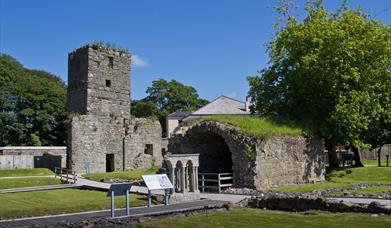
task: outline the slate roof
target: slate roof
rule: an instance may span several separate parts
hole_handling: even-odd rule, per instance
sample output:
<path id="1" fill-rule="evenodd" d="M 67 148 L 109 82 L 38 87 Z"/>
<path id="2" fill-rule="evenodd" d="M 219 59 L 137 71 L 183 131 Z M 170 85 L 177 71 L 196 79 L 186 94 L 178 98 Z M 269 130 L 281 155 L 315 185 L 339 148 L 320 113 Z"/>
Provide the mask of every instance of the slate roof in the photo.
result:
<path id="1" fill-rule="evenodd" d="M 190 112 L 181 112 L 177 111 L 179 112 L 175 112 L 168 115 L 168 117 L 182 117 L 182 118 L 186 117 L 192 113 Z"/>
<path id="2" fill-rule="evenodd" d="M 218 115 L 220 114 L 225 115 L 229 114 L 234 115 L 246 115 L 251 113 L 245 111 L 245 102 L 242 102 L 232 98 L 225 96 L 220 96 L 211 102 L 192 113 L 191 114 L 192 116 L 203 115 Z"/>

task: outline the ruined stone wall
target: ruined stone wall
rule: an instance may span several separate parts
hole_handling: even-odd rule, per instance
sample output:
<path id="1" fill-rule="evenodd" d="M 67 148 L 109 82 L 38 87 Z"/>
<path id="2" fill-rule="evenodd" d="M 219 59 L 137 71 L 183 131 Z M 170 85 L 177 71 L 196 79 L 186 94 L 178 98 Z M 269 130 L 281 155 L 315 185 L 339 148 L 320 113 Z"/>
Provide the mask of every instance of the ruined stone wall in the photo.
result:
<path id="1" fill-rule="evenodd" d="M 256 144 L 256 162 L 258 165 L 256 166 L 255 185 L 257 189 L 264 189 L 291 184 L 307 183 L 314 181 L 323 181 L 325 173 L 324 158 L 323 153 L 324 149 L 323 140 L 316 138 L 292 137 L 282 136 L 280 137 L 276 137 L 262 141 Z"/>
<path id="2" fill-rule="evenodd" d="M 113 118 L 101 116 L 84 115 L 74 117 L 69 125 L 68 134 L 70 135 L 68 143 L 68 150 L 72 152 L 69 157 L 70 168 L 78 173 L 85 173 L 88 165 L 89 172 L 106 172 L 106 154 L 114 154 L 115 162 L 114 167 L 116 171 L 122 171 L 124 168 L 123 163 L 125 158 L 125 170 L 137 169 L 150 167 L 155 164 L 160 165 L 162 160 L 161 151 L 161 127 L 158 121 L 141 118 L 133 119 L 128 126 L 124 126 L 122 118 Z M 152 154 L 147 154 L 146 145 L 152 145 Z"/>
<path id="3" fill-rule="evenodd" d="M 215 122 L 204 122 L 193 125 L 182 135 L 178 135 L 170 139 L 168 148 L 171 153 L 200 153 L 200 168 L 199 172 L 202 173 L 202 162 L 206 159 L 213 159 L 216 148 L 213 146 L 216 135 L 224 140 L 229 149 L 230 153 L 225 153 L 226 156 L 231 156 L 232 162 L 233 181 L 234 187 L 246 187 L 255 188 L 259 190 L 290 184 L 301 183 L 324 180 L 325 169 L 324 164 L 323 157 L 324 145 L 323 140 L 315 138 L 293 137 L 275 137 L 268 139 L 263 139 L 251 137 L 244 134 L 240 133 L 232 127 L 228 125 Z M 204 135 L 203 141 L 200 141 L 200 135 Z M 208 140 L 208 135 L 215 135 Z M 224 160 L 218 159 L 221 163 Z"/>
<path id="4" fill-rule="evenodd" d="M 115 119 L 110 117 L 90 115 L 74 116 L 68 125 L 68 138 L 67 142 L 68 158 L 68 164 L 70 168 L 78 173 L 93 172 L 106 172 L 106 154 L 114 154 L 115 162 L 115 170 L 119 171 L 123 169 L 122 163 L 123 151 L 123 138 L 125 135 L 125 131 L 123 125 L 123 119 L 119 118 Z"/>
<path id="5" fill-rule="evenodd" d="M 159 121 L 145 118 L 132 118 L 130 128 L 129 126 L 130 133 L 130 137 L 127 138 L 126 145 L 127 157 L 127 169 L 138 169 L 151 167 L 152 165 L 156 165 L 160 166 L 162 162 L 162 130 Z M 150 144 L 153 148 L 148 148 Z"/>

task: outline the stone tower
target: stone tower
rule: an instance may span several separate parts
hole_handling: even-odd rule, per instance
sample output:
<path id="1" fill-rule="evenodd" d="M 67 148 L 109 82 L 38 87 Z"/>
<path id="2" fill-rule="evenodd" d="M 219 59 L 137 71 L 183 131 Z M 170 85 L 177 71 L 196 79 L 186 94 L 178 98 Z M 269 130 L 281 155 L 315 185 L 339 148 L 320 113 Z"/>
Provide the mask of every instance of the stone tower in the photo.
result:
<path id="1" fill-rule="evenodd" d="M 121 52 L 111 49 L 96 45 L 86 45 L 69 54 L 68 57 L 68 98 L 67 109 L 71 116 L 70 123 L 68 126 L 67 146 L 68 168 L 80 173 L 89 172 L 98 172 L 122 170 L 126 167 L 125 141 L 128 136 L 127 131 L 129 125 L 130 113 L 130 54 Z"/>
<path id="2" fill-rule="evenodd" d="M 69 114 L 67 128 L 67 167 L 79 173 L 120 171 L 130 169 L 146 168 L 157 163 L 162 160 L 161 151 L 161 127 L 158 121 L 143 119 L 131 118 L 130 111 L 130 67 L 131 55 L 127 53 L 95 45 L 86 45 L 69 54 L 68 59 L 68 96 L 67 109 Z"/>
<path id="3" fill-rule="evenodd" d="M 87 114 L 94 115 L 105 116 L 109 115 L 119 117 L 124 117 L 128 118 L 130 115 L 130 54 L 109 49 L 95 45 L 86 45 L 69 54 L 68 59 L 68 102 L 67 106 L 68 112 L 74 112 L 85 115 Z"/>

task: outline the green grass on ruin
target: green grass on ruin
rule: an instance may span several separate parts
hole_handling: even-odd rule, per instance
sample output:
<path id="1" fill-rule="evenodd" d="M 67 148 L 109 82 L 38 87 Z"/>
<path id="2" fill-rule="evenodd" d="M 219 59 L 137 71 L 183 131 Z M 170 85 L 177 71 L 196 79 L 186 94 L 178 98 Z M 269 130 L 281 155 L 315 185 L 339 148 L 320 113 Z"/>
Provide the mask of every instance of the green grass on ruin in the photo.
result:
<path id="1" fill-rule="evenodd" d="M 245 134 L 260 138 L 270 138 L 276 136 L 299 136 L 303 134 L 303 129 L 298 126 L 294 123 L 286 120 L 269 118 L 257 116 L 245 116 L 223 115 L 218 115 L 214 116 L 206 116 L 201 118 L 200 122 L 214 121 L 226 124 L 234 127 L 238 131 Z"/>
<path id="2" fill-rule="evenodd" d="M 97 181 L 113 179 L 134 180 L 140 180 L 142 179 L 142 175 L 155 174 L 156 174 L 159 169 L 159 166 L 152 166 L 151 168 L 145 169 L 134 170 L 122 172 L 118 172 L 98 173 L 91 173 L 82 175 L 84 178 Z"/>
<path id="3" fill-rule="evenodd" d="M 28 192 L 16 193 L 10 193 L 0 194 L 0 219 L 6 219 L 38 216 L 51 215 L 76 212 L 102 210 L 110 208 L 110 197 L 107 197 L 107 192 L 89 190 L 69 189 L 62 189 L 58 190 L 49 190 Z M 130 201 L 131 207 L 146 205 L 147 201 L 146 196 L 131 194 L 130 197 Z M 119 196 L 115 198 L 116 208 L 125 208 L 125 196 Z M 106 216 L 110 216 L 108 211 Z"/>
<path id="4" fill-rule="evenodd" d="M 173 218 L 169 218 L 138 224 L 137 227 L 157 227 L 166 228 L 179 227 L 183 228 L 192 227 L 204 227 L 202 228 L 215 227 L 233 228 L 242 227 L 290 227 L 294 228 L 311 227 L 322 227 L 326 228 L 333 227 L 391 227 L 391 216 L 383 215 L 378 215 L 375 217 L 367 214 L 351 213 L 333 213 L 313 211 L 301 213 L 296 213 L 245 208 L 243 209 L 232 209 L 234 210 L 198 214 L 196 215 Z"/>

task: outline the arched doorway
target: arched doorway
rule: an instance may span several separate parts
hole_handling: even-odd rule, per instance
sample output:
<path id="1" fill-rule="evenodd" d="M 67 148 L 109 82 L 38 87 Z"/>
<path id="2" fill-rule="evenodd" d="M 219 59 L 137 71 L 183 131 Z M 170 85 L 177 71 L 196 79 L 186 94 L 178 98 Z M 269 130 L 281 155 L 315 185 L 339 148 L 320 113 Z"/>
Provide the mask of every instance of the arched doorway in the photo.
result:
<path id="1" fill-rule="evenodd" d="M 188 147 L 183 151 L 191 151 L 191 153 L 195 153 L 199 154 L 199 173 L 232 173 L 233 169 L 232 155 L 230 150 L 224 139 L 219 135 L 215 133 L 211 132 L 203 132 L 195 135 L 189 138 L 188 143 L 185 147 Z"/>
<path id="2" fill-rule="evenodd" d="M 184 192 L 185 183 L 184 176 L 184 170 L 183 165 L 181 161 L 179 161 L 176 163 L 175 170 L 175 174 L 174 174 L 176 178 L 175 179 L 175 191 L 178 192 Z"/>

